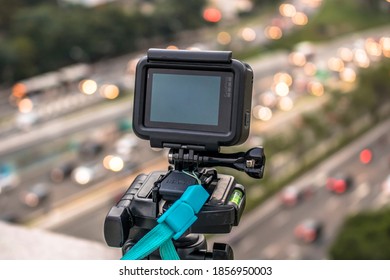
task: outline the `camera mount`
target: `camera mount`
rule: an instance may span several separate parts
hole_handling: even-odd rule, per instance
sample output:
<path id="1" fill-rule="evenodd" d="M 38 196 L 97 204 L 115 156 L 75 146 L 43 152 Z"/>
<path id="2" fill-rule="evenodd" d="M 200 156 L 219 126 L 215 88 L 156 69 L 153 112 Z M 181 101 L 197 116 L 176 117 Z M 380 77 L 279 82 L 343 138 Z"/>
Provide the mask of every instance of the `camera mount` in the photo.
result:
<path id="1" fill-rule="evenodd" d="M 197 153 L 191 150 L 177 149 L 171 149 L 168 156 L 169 163 L 174 165 L 175 170 L 187 170 L 185 169 L 193 170 L 194 168 L 205 167 L 212 167 L 217 166 L 233 168 L 239 171 L 243 171 L 251 177 L 253 178 L 260 179 L 263 177 L 265 161 L 264 151 L 262 147 L 256 147 L 244 152 L 240 152 L 232 154 L 210 153 L 203 153 L 201 152 Z"/>

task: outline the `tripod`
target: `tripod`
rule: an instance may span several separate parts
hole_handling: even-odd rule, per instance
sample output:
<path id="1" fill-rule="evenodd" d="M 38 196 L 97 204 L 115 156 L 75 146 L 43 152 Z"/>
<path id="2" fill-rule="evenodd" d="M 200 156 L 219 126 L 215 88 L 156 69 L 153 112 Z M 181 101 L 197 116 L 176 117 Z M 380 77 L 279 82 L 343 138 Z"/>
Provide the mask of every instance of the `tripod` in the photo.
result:
<path id="1" fill-rule="evenodd" d="M 147 175 L 143 174 L 138 175 L 117 205 L 112 207 L 106 218 L 104 228 L 105 239 L 108 245 L 114 247 L 122 247 L 123 253 L 127 252 L 131 247 L 156 225 L 156 218 L 164 212 L 181 196 L 188 186 L 200 183 L 209 194 L 209 199 L 198 214 L 198 219 L 174 244 L 180 258 L 189 260 L 212 259 L 234 259 L 232 247 L 223 243 L 215 243 L 211 251 L 207 251 L 207 244 L 204 234 L 229 233 L 232 227 L 238 225 L 245 206 L 246 197 L 244 187 L 236 182 L 233 176 L 222 174 L 218 174 L 216 170 L 207 167 L 221 166 L 230 167 L 246 173 L 253 178 L 262 178 L 264 170 L 265 158 L 263 148 L 257 147 L 244 152 L 229 154 L 212 153 L 183 149 L 171 149 L 169 153 L 169 163 L 173 165 L 168 172 L 155 171 Z M 157 251 L 149 255 L 148 259 L 161 259 Z"/>

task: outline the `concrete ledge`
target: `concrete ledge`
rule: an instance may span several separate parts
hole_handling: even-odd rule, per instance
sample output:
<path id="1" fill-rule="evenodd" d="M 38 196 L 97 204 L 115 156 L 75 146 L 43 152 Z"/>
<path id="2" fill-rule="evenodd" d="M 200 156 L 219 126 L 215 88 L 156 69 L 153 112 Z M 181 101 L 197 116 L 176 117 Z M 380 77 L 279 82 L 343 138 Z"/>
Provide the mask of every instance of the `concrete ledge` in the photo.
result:
<path id="1" fill-rule="evenodd" d="M 101 243 L 84 240 L 38 229 L 32 229 L 0 222 L 0 260 L 24 260 L 28 259 L 45 260 L 102 260 L 106 259 L 117 260 L 121 257 L 121 253 L 120 249 L 110 248 Z"/>

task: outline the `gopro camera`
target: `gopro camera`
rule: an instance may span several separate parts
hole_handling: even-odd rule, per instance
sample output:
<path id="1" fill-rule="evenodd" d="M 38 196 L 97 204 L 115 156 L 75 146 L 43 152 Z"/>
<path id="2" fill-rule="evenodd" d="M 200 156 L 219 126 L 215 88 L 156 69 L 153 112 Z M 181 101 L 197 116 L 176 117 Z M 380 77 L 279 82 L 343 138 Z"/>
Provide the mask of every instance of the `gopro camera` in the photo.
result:
<path id="1" fill-rule="evenodd" d="M 136 72 L 133 120 L 133 128 L 136 135 L 142 139 L 149 140 L 152 147 L 161 148 L 180 148 L 201 151 L 218 151 L 220 146 L 231 146 L 243 143 L 248 137 L 250 125 L 253 73 L 251 68 L 248 64 L 232 59 L 232 51 L 197 51 L 179 50 L 149 49 L 147 55 L 138 62 Z"/>

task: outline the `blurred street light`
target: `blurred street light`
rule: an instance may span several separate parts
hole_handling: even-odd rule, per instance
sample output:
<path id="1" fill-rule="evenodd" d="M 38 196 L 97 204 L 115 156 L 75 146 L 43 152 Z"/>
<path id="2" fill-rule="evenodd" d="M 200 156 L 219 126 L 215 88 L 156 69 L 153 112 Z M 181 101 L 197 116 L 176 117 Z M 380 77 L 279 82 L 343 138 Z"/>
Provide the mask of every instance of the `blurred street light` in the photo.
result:
<path id="1" fill-rule="evenodd" d="M 368 38 L 365 42 L 365 49 L 369 55 L 377 57 L 381 56 L 382 52 L 382 48 L 380 43 L 375 41 L 374 39 L 370 38 Z"/>
<path id="2" fill-rule="evenodd" d="M 342 47 L 337 50 L 338 55 L 343 61 L 347 62 L 351 62 L 353 59 L 353 53 L 351 49 L 344 47 Z"/>
<path id="3" fill-rule="evenodd" d="M 256 32 L 251 28 L 247 27 L 241 30 L 241 36 L 245 41 L 250 42 L 254 41 L 256 38 Z"/>
<path id="4" fill-rule="evenodd" d="M 83 92 L 85 94 L 90 95 L 94 94 L 97 90 L 98 87 L 96 82 L 93 80 L 87 79 L 89 80 L 84 80 L 80 82 L 79 86 L 82 93 Z"/>
<path id="5" fill-rule="evenodd" d="M 344 63 L 342 59 L 337 57 L 331 57 L 328 61 L 328 68 L 333 71 L 337 72 L 341 72 L 344 68 Z"/>
<path id="6" fill-rule="evenodd" d="M 93 175 L 93 171 L 89 168 L 84 166 L 78 166 L 72 173 L 72 177 L 75 182 L 81 185 L 85 185 L 89 183 L 92 179 Z"/>
<path id="7" fill-rule="evenodd" d="M 222 15 L 219 9 L 210 7 L 211 8 L 206 8 L 203 13 L 203 17 L 206 21 L 215 23 L 219 22 L 222 18 Z"/>
<path id="8" fill-rule="evenodd" d="M 288 58 L 290 63 L 293 65 L 300 67 L 304 66 L 306 63 L 306 59 L 304 54 L 299 52 L 293 52 L 289 54 Z"/>
<path id="9" fill-rule="evenodd" d="M 346 82 L 351 82 L 349 83 L 355 82 L 356 78 L 356 71 L 351 68 L 346 67 L 344 70 L 339 73 L 341 80 L 345 81 Z"/>
<path id="10" fill-rule="evenodd" d="M 118 97 L 119 95 L 119 89 L 116 85 L 110 84 L 106 84 L 101 86 L 99 91 L 100 91 L 101 96 L 102 96 L 108 99 L 114 99 Z"/>
<path id="11" fill-rule="evenodd" d="M 275 85 L 275 93 L 280 96 L 283 97 L 283 96 L 287 96 L 289 93 L 289 86 L 284 82 L 280 82 Z"/>
<path id="12" fill-rule="evenodd" d="M 308 76 L 314 76 L 317 72 L 317 67 L 314 63 L 310 62 L 309 62 L 305 64 L 303 69 L 304 73 Z"/>
<path id="13" fill-rule="evenodd" d="M 383 55 L 386 57 L 390 58 L 390 37 L 382 37 L 380 40 L 380 44 L 382 48 Z"/>
<path id="14" fill-rule="evenodd" d="M 321 96 L 324 94 L 324 88 L 322 84 L 320 82 L 316 81 L 312 81 L 308 83 L 308 92 L 313 95 L 316 96 L 320 97 Z"/>
<path id="15" fill-rule="evenodd" d="M 217 42 L 222 45 L 228 45 L 231 41 L 232 40 L 231 36 L 228 32 L 222 31 L 223 32 L 219 32 L 217 36 Z"/>
<path id="16" fill-rule="evenodd" d="M 288 17 L 292 17 L 296 15 L 296 8 L 292 4 L 286 3 L 280 4 L 279 11 L 282 16 Z"/>
<path id="17" fill-rule="evenodd" d="M 26 85 L 22 83 L 16 83 L 12 88 L 12 93 L 16 98 L 20 98 L 24 97 L 27 91 Z"/>
<path id="18" fill-rule="evenodd" d="M 103 166 L 107 169 L 116 172 L 118 172 L 122 170 L 124 166 L 124 163 L 122 159 L 118 156 L 108 155 L 103 160 Z"/>
<path id="19" fill-rule="evenodd" d="M 281 38 L 283 34 L 281 28 L 277 26 L 267 26 L 265 29 L 265 36 L 270 39 L 277 40 Z"/>
<path id="20" fill-rule="evenodd" d="M 372 151 L 369 149 L 365 149 L 361 151 L 359 155 L 360 162 L 364 164 L 369 164 L 371 162 L 372 158 L 373 154 L 372 156 Z"/>
<path id="21" fill-rule="evenodd" d="M 33 108 L 33 104 L 31 100 L 32 99 L 27 98 L 23 98 L 18 104 L 19 111 L 22 113 L 27 113 L 31 112 Z"/>
<path id="22" fill-rule="evenodd" d="M 362 49 L 356 49 L 354 53 L 354 60 L 357 65 L 362 68 L 368 68 L 370 65 L 370 61 L 368 57 L 366 52 Z"/>
<path id="23" fill-rule="evenodd" d="M 255 118 L 264 121 L 269 121 L 272 117 L 272 111 L 270 108 L 258 105 L 253 110 L 253 114 Z"/>
<path id="24" fill-rule="evenodd" d="M 306 14 L 302 12 L 297 12 L 292 18 L 292 22 L 297 25 L 302 26 L 306 25 L 308 22 L 308 18 Z"/>
<path id="25" fill-rule="evenodd" d="M 279 100 L 279 104 L 278 105 L 281 110 L 286 111 L 290 111 L 293 107 L 293 101 L 290 97 L 286 96 L 287 97 L 283 97 Z"/>
<path id="26" fill-rule="evenodd" d="M 289 86 L 293 85 L 292 84 L 292 78 L 290 74 L 283 72 L 279 72 L 275 74 L 273 79 L 274 81 L 274 83 L 284 82 L 285 83 Z"/>

